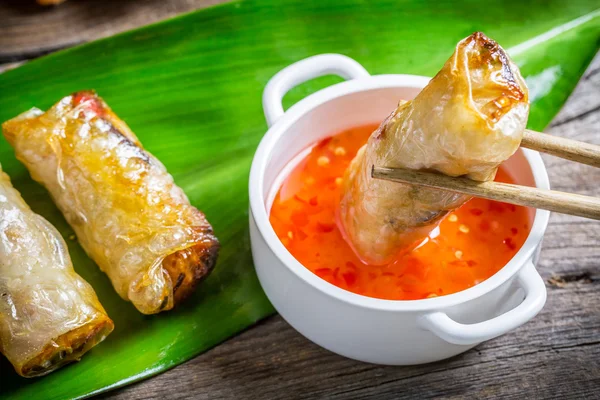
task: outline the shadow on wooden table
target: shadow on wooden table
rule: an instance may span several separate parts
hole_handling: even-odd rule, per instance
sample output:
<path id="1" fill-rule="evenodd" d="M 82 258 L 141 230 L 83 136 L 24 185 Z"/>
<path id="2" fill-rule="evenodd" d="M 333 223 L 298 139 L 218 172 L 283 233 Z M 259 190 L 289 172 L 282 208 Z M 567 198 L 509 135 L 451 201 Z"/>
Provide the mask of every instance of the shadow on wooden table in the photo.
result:
<path id="1" fill-rule="evenodd" d="M 290 399 L 301 398 L 353 398 L 367 396 L 393 398 L 401 392 L 405 396 L 422 396 L 436 392 L 448 395 L 463 395 L 469 392 L 467 385 L 448 382 L 443 373 L 484 362 L 477 348 L 448 360 L 420 366 L 394 367 L 376 365 L 350 360 L 330 352 L 314 344 L 296 332 L 280 316 L 274 316 L 260 323 L 227 342 L 227 346 L 219 346 L 177 368 L 166 373 L 166 377 L 182 398 L 192 397 L 197 398 Z M 137 399 L 166 396 L 172 399 L 173 393 L 162 393 L 165 384 L 153 385 L 153 379 L 145 382 L 142 392 L 138 383 L 131 386 L 133 396 L 128 396 L 128 388 L 106 394 L 106 398 L 118 394 L 123 398 Z M 411 388 L 410 382 L 426 375 L 433 377 L 426 389 L 421 384 Z"/>
<path id="2" fill-rule="evenodd" d="M 88 10 L 92 13 L 102 7 L 104 14 L 113 15 L 121 15 L 129 5 L 131 3 L 140 0 L 76 0 L 72 1 L 73 4 L 64 3 L 59 5 L 51 5 L 45 6 L 38 4 L 36 0 L 0 0 L 0 5 L 8 9 L 17 14 L 28 16 L 39 14 L 46 14 L 55 12 L 61 8 L 65 9 L 65 7 L 71 8 L 76 7 L 81 10 Z M 95 15 L 99 17 L 102 15 Z"/>
<path id="3" fill-rule="evenodd" d="M 568 370 L 584 368 L 582 356 L 587 350 L 576 345 L 557 349 L 549 343 L 536 343 L 537 331 L 531 324 L 502 337 L 483 344 L 463 354 L 447 360 L 425 365 L 402 367 L 381 366 L 349 360 L 318 347 L 297 333 L 279 315 L 266 320 L 227 342 L 165 374 L 160 379 L 152 379 L 106 394 L 104 398 L 114 397 L 122 399 L 173 398 L 215 399 L 350 399 L 365 398 L 382 399 L 445 398 L 549 398 L 564 392 L 591 392 L 597 383 L 593 365 L 588 366 L 590 376 L 569 376 Z M 552 319 L 542 317 L 541 324 L 554 324 Z M 557 392 L 550 382 L 565 388 Z"/>
<path id="4" fill-rule="evenodd" d="M 124 25 L 120 30 L 139 25 L 139 9 L 148 8 L 147 2 L 136 0 L 71 0 L 56 6 L 41 6 L 34 0 L 0 0 L 0 63 L 11 62 L 34 58 L 64 48 L 114 33 L 115 26 Z M 124 24 L 125 20 L 130 20 L 132 25 Z M 10 40 L 1 40 L 10 36 Z"/>
<path id="5" fill-rule="evenodd" d="M 56 6 L 42 6 L 37 4 L 36 0 L 0 0 L 0 64 L 34 58 L 64 48 L 158 21 L 171 16 L 224 2 L 228 0 L 71 0 Z"/>

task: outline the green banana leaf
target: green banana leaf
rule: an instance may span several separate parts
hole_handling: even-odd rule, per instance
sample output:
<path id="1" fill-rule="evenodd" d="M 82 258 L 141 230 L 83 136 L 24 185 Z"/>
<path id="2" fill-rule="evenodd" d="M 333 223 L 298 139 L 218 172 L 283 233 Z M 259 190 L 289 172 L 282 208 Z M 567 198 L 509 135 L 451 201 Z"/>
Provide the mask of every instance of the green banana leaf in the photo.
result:
<path id="1" fill-rule="evenodd" d="M 8 119 L 35 105 L 45 109 L 70 92 L 94 88 L 131 127 L 148 150 L 161 159 L 195 205 L 206 213 L 223 245 L 216 270 L 188 302 L 172 312 L 146 317 L 118 297 L 107 279 L 71 237 L 73 233 L 42 187 L 32 181 L 6 141 L 0 139 L 0 162 L 30 205 L 58 228 L 67 241 L 76 270 L 93 285 L 116 327 L 113 334 L 76 364 L 64 368 L 45 377 L 27 380 L 17 376 L 5 360 L 0 361 L 0 397 L 20 399 L 83 397 L 109 390 L 160 373 L 197 355 L 274 312 L 256 280 L 249 248 L 247 180 L 252 156 L 266 128 L 261 106 L 261 93 L 269 78 L 283 67 L 311 55 L 329 52 L 346 54 L 363 64 L 372 73 L 435 74 L 452 52 L 457 41 L 479 29 L 503 45 L 519 65 L 530 86 L 532 102 L 530 128 L 540 130 L 551 121 L 572 90 L 600 45 L 600 5 L 595 1 L 536 1 L 508 0 L 500 2 L 465 1 L 457 2 L 336 0 L 288 1 L 269 0 L 227 3 L 44 57 L 0 75 L 0 122 Z M 327 76 L 299 86 L 284 98 L 286 106 L 323 87 L 340 80 Z"/>

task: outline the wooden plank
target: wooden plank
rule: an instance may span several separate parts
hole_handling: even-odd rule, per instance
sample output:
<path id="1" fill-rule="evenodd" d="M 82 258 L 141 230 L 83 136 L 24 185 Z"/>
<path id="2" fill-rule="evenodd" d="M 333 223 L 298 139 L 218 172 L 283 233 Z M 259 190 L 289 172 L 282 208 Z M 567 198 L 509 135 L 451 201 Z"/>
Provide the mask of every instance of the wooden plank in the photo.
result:
<path id="1" fill-rule="evenodd" d="M 599 398 L 600 381 L 600 222 L 553 213 L 544 241 L 544 247 L 538 269 L 548 284 L 548 301 L 542 312 L 531 322 L 508 334 L 479 346 L 465 354 L 446 361 L 414 367 L 386 367 L 352 361 L 333 354 L 313 344 L 296 332 L 279 316 L 273 317 L 210 351 L 162 375 L 106 395 L 119 399 L 292 399 L 315 398 L 340 399 L 365 399 L 466 398 L 481 399 L 495 397 L 512 399 L 535 398 Z M 548 132 L 557 135 L 600 144 L 600 73 L 600 59 L 599 55 Z M 600 196 L 600 170 L 544 155 L 554 189 Z"/>
<path id="2" fill-rule="evenodd" d="M 142 1 L 124 0 L 71 0 L 57 6 L 40 6 L 33 0 L 6 0 L 0 2 L 0 64 L 37 57 L 59 49 L 103 37 L 151 23 L 179 14 L 225 2 L 227 0 L 146 0 Z"/>

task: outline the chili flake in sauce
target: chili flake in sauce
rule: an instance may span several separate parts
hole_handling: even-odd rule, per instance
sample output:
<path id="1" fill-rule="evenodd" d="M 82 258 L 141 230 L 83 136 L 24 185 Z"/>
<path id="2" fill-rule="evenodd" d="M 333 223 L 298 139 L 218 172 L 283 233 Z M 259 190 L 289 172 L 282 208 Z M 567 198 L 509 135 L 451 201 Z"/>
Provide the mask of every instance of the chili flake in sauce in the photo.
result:
<path id="1" fill-rule="evenodd" d="M 474 198 L 447 216 L 422 245 L 407 254 L 401 254 L 391 263 L 381 266 L 368 265 L 360 261 L 343 238 L 336 222 L 336 208 L 339 202 L 342 178 L 346 169 L 358 150 L 377 126 L 369 125 L 348 130 L 321 141 L 312 150 L 310 154 L 297 165 L 283 183 L 271 208 L 270 221 L 277 235 L 284 245 L 297 260 L 316 275 L 336 286 L 361 295 L 392 300 L 414 300 L 450 294 L 472 287 L 493 275 L 507 263 L 521 247 L 529 233 L 530 221 L 526 208 L 483 199 Z M 515 183 L 501 166 L 496 177 L 496 181 Z"/>

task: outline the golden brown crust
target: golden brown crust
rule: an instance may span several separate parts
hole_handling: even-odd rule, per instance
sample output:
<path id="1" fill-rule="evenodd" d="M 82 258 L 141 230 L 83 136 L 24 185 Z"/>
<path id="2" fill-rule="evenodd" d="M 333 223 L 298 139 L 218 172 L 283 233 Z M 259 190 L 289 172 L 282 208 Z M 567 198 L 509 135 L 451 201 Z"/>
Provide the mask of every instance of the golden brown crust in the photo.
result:
<path id="1" fill-rule="evenodd" d="M 15 367 L 17 373 L 25 377 L 33 377 L 45 375 L 69 363 L 80 360 L 83 355 L 101 341 L 113 331 L 114 327 L 113 321 L 107 317 L 100 320 L 96 320 L 79 328 L 70 331 L 47 344 L 44 348 L 37 356 L 30 360 L 19 369 Z"/>
<path id="2" fill-rule="evenodd" d="M 475 32 L 470 37 L 465 40 L 466 45 L 470 45 L 476 48 L 488 50 L 478 52 L 469 58 L 469 67 L 471 70 L 486 69 L 500 70 L 502 78 L 503 89 L 500 95 L 481 107 L 481 111 L 485 113 L 493 122 L 499 121 L 516 104 L 523 101 L 527 101 L 527 95 L 513 70 L 510 60 L 504 50 L 498 43 L 479 32 Z"/>
<path id="3" fill-rule="evenodd" d="M 162 265 L 169 275 L 173 284 L 174 303 L 176 305 L 186 299 L 194 290 L 197 284 L 210 274 L 216 263 L 218 253 L 219 245 L 215 238 L 209 238 L 206 243 L 198 244 L 192 247 L 181 250 L 167 256 L 163 261 Z"/>
<path id="4" fill-rule="evenodd" d="M 26 165 L 34 179 L 46 187 L 76 233 L 82 246 L 90 256 L 109 277 L 120 296 L 133 303 L 140 312 L 150 314 L 168 310 L 189 295 L 196 284 L 213 269 L 219 245 L 204 214 L 191 205 L 185 194 L 174 182 L 172 177 L 157 159 L 144 149 L 137 137 L 100 97 L 90 91 L 83 91 L 64 98 L 45 113 L 35 109 L 3 124 L 4 135 L 14 148 L 18 159 Z"/>
<path id="5" fill-rule="evenodd" d="M 83 354 L 106 337 L 113 330 L 113 324 L 100 303 L 91 286 L 75 273 L 66 244 L 58 231 L 47 221 L 32 211 L 11 183 L 9 177 L 0 169 L 0 273 L 0 351 L 12 364 L 18 373 L 26 377 L 44 375 L 71 361 L 79 359 Z"/>
<path id="6" fill-rule="evenodd" d="M 510 157 L 518 148 L 527 120 L 529 109 L 526 85 L 517 68 L 498 44 L 481 33 L 477 32 L 458 43 L 454 53 L 440 71 L 414 99 L 400 104 L 371 136 L 366 146 L 358 152 L 345 174 L 339 215 L 344 233 L 357 254 L 362 260 L 371 264 L 387 264 L 402 250 L 407 251 L 417 245 L 431 232 L 448 212 L 464 203 L 470 197 L 449 192 L 373 179 L 370 173 L 373 165 L 380 166 L 439 172 L 451 176 L 466 176 L 471 179 L 485 181 L 493 179 L 499 164 Z"/>

